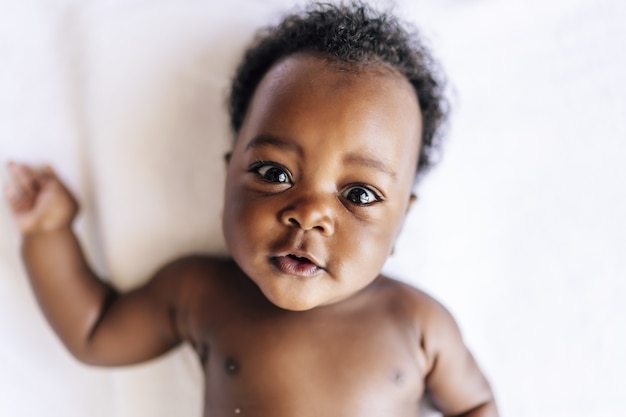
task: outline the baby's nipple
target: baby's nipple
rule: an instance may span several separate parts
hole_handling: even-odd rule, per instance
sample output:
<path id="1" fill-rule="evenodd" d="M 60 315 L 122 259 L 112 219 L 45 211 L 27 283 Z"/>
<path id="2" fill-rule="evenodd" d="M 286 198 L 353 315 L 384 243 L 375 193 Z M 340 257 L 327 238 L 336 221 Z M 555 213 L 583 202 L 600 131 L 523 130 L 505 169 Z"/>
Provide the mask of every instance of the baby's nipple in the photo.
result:
<path id="1" fill-rule="evenodd" d="M 240 369 L 238 362 L 233 358 L 232 357 L 228 357 L 225 361 L 224 367 L 227 374 L 231 375 L 235 375 L 239 373 L 239 369 Z"/>

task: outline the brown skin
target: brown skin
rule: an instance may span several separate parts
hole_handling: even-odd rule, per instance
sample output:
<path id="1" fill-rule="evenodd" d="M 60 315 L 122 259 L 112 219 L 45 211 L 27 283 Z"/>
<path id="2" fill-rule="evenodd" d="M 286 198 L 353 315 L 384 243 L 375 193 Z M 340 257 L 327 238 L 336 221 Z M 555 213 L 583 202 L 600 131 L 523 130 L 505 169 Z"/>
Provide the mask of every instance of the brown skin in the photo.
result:
<path id="1" fill-rule="evenodd" d="M 257 89 L 229 162 L 223 223 L 226 240 L 235 261 L 192 256 L 166 265 L 144 286 L 122 296 L 98 279 L 87 265 L 71 226 L 78 204 L 49 167 L 41 171 L 13 163 L 9 167 L 16 184 L 4 189 L 23 237 L 23 257 L 36 295 L 53 328 L 78 360 L 99 365 L 123 365 L 150 359 L 187 340 L 196 348 L 204 367 L 206 377 L 205 416 L 245 415 L 250 416 L 417 416 L 419 399 L 426 393 L 446 416 L 498 416 L 490 387 L 464 344 L 455 321 L 443 307 L 421 291 L 380 275 L 413 198 L 411 188 L 418 153 L 421 121 L 417 100 L 409 82 L 392 70 L 383 66 L 347 67 L 314 55 L 299 54 L 290 56 L 273 67 Z"/>

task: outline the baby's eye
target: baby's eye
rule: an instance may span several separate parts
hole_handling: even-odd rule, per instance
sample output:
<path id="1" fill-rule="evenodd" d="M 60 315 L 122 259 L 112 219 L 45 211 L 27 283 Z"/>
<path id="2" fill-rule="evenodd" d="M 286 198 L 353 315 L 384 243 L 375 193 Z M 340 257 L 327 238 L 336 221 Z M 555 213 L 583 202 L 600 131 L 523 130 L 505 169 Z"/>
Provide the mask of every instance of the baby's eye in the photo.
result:
<path id="1" fill-rule="evenodd" d="M 379 195 L 372 190 L 367 188 L 363 186 L 352 186 L 342 193 L 342 196 L 352 203 L 357 205 L 364 206 L 371 204 L 375 202 L 380 201 Z"/>
<path id="2" fill-rule="evenodd" d="M 252 166 L 251 171 L 255 172 L 265 181 L 275 183 L 291 183 L 289 175 L 286 170 L 281 167 L 274 164 L 266 163 L 259 163 Z"/>

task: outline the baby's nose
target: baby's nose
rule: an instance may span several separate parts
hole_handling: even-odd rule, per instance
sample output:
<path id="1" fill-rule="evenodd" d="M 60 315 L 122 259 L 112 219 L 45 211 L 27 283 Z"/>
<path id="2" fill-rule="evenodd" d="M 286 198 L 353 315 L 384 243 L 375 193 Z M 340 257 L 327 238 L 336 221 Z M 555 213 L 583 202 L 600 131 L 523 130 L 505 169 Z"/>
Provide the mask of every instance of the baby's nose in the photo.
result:
<path id="1" fill-rule="evenodd" d="M 296 202 L 281 212 L 281 222 L 285 225 L 294 227 L 298 227 L 305 231 L 316 230 L 326 236 L 333 235 L 335 226 L 332 211 L 332 202 L 322 197 L 314 197 L 310 196 Z"/>

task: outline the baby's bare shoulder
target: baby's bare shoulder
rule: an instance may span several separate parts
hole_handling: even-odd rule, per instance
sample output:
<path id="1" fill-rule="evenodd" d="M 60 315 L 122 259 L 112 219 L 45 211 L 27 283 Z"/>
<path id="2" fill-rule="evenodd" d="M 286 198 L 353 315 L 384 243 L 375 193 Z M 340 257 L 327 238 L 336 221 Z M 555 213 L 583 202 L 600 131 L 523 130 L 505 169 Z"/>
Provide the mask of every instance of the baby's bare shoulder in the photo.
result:
<path id="1" fill-rule="evenodd" d="M 436 324 L 440 325 L 444 322 L 453 318 L 448 311 L 439 301 L 424 291 L 412 285 L 387 277 L 381 277 L 381 287 L 384 288 L 389 292 L 395 303 L 399 304 L 405 312 L 415 323 L 421 327 Z"/>
<path id="2" fill-rule="evenodd" d="M 433 297 L 424 291 L 409 284 L 386 277 L 382 278 L 383 287 L 387 287 L 394 305 L 399 308 L 405 318 L 409 320 L 418 333 L 421 340 L 421 345 L 426 355 L 432 358 L 437 356 L 438 352 L 448 343 L 453 340 L 456 342 L 460 341 L 460 331 L 455 319 L 446 307 Z"/>
<path id="3" fill-rule="evenodd" d="M 221 305 L 221 300 L 229 294 L 233 275 L 237 274 L 239 270 L 231 259 L 214 257 L 203 255 L 192 255 L 176 259 L 167 263 L 158 270 L 148 285 L 153 288 L 153 292 L 166 299 L 171 307 L 171 314 L 176 317 L 178 330 L 182 337 L 188 340 L 193 339 L 197 329 L 201 324 L 199 322 L 219 313 L 211 311 L 211 306 Z"/>
<path id="4" fill-rule="evenodd" d="M 231 273 L 233 268 L 231 260 L 223 258 L 214 257 L 203 255 L 190 255 L 173 260 L 167 263 L 160 268 L 152 279 L 162 285 L 173 287 L 181 287 L 195 289 L 215 283 L 217 279 L 226 274 Z"/>
<path id="5" fill-rule="evenodd" d="M 234 274 L 234 263 L 230 259 L 214 257 L 205 255 L 189 255 L 169 262 L 162 266 L 157 272 L 152 280 L 154 285 L 160 287 L 171 295 L 177 294 L 186 298 L 192 294 L 197 294 L 206 290 L 216 291 L 219 287 L 219 283 L 222 277 Z"/>
<path id="6" fill-rule="evenodd" d="M 403 310 L 408 313 L 420 337 L 420 347 L 426 363 L 425 374 L 426 388 L 433 402 L 445 415 L 462 415 L 469 410 L 479 410 L 485 413 L 479 415 L 497 415 L 491 390 L 487 381 L 465 344 L 459 327 L 452 315 L 442 304 L 421 290 L 390 279 L 388 285 L 395 291 L 397 299 L 404 305 Z"/>

